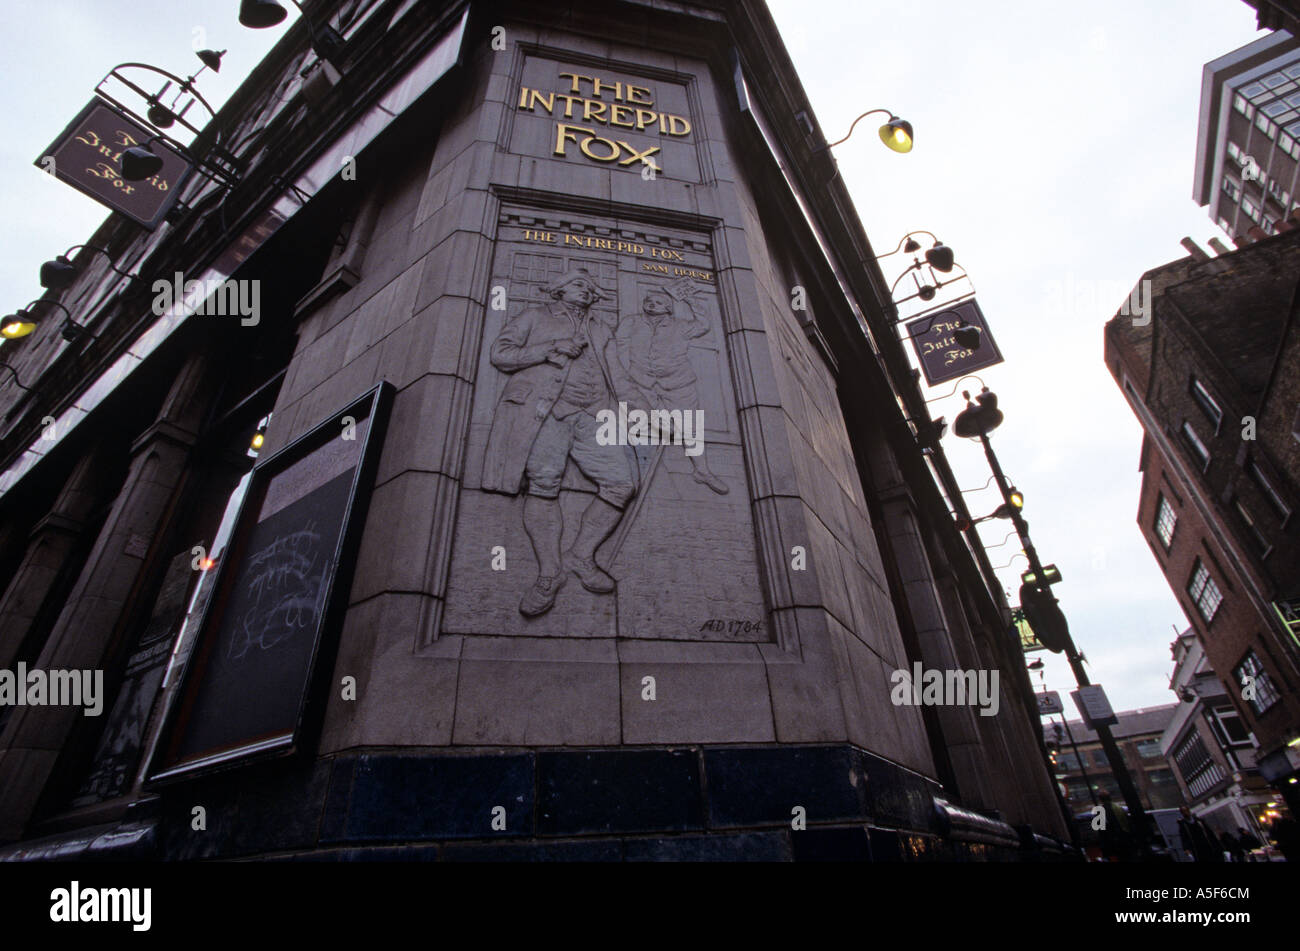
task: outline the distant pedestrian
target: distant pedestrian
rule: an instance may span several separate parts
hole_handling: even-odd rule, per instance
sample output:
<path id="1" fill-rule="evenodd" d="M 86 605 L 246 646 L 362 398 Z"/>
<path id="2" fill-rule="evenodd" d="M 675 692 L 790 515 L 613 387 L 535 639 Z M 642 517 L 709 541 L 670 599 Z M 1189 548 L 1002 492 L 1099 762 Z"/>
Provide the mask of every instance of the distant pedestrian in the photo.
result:
<path id="1" fill-rule="evenodd" d="M 1274 821 L 1271 830 L 1272 835 L 1287 862 L 1300 862 L 1300 824 L 1292 817 L 1280 817 Z"/>
<path id="2" fill-rule="evenodd" d="M 1220 846 L 1226 860 L 1236 863 L 1245 862 L 1245 854 L 1237 834 L 1225 829 L 1218 837 Z"/>
<path id="3" fill-rule="evenodd" d="M 1103 854 L 1108 861 L 1134 861 L 1136 856 L 1132 832 L 1128 816 L 1122 808 L 1114 802 L 1109 792 L 1103 789 L 1099 794 L 1100 805 L 1103 811 L 1104 822 L 1099 835 L 1099 843 Z"/>
<path id="4" fill-rule="evenodd" d="M 1255 849 L 1259 848 L 1261 844 L 1258 838 L 1252 834 L 1244 827 L 1238 827 L 1236 838 L 1238 850 L 1242 857 L 1237 861 L 1254 861 L 1254 857 L 1253 853 Z"/>
<path id="5" fill-rule="evenodd" d="M 1186 805 L 1180 807 L 1181 817 L 1177 823 L 1184 846 L 1191 854 L 1194 861 L 1201 862 L 1223 862 L 1223 851 L 1216 836 L 1202 820 L 1192 814 Z"/>

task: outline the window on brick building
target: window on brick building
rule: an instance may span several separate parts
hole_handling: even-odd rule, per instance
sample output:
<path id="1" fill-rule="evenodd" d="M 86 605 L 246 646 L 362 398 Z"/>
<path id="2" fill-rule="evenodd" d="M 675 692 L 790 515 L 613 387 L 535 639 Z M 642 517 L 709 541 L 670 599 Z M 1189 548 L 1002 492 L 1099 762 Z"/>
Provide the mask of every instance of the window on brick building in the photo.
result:
<path id="1" fill-rule="evenodd" d="M 1253 459 L 1248 459 L 1246 466 L 1246 473 L 1265 497 L 1279 519 L 1284 520 L 1290 516 L 1292 510 L 1282 499 L 1275 487 L 1264 474 Z"/>
<path id="2" fill-rule="evenodd" d="M 1190 597 L 1205 622 L 1210 623 L 1215 615 L 1222 600 L 1220 589 L 1211 577 L 1204 563 L 1198 558 L 1195 563 L 1187 590 Z"/>
<path id="3" fill-rule="evenodd" d="M 1149 759 L 1161 757 L 1161 742 L 1159 737 L 1139 739 L 1135 744 L 1139 756 L 1143 759 Z"/>
<path id="4" fill-rule="evenodd" d="M 1176 746 L 1173 759 L 1187 786 L 1193 797 L 1199 797 L 1207 793 L 1227 778 L 1221 767 L 1214 761 L 1199 734 L 1194 730 Z"/>
<path id="5" fill-rule="evenodd" d="M 1160 493 L 1158 497 L 1157 512 L 1154 526 L 1154 530 L 1166 550 L 1170 549 L 1176 525 L 1177 515 L 1167 499 Z"/>
<path id="6" fill-rule="evenodd" d="M 1245 534 L 1258 554 L 1264 554 L 1268 552 L 1271 546 L 1267 539 L 1259 528 L 1249 510 L 1243 503 L 1240 498 L 1235 498 L 1233 504 L 1238 518 L 1245 530 Z"/>
<path id="7" fill-rule="evenodd" d="M 1209 450 L 1189 422 L 1183 422 L 1182 433 L 1186 444 L 1200 464 L 1203 471 L 1208 468 L 1211 457 Z"/>
<path id="8" fill-rule="evenodd" d="M 1250 733 L 1236 709 L 1231 707 L 1215 707 L 1210 711 L 1213 722 L 1221 732 L 1221 740 L 1225 746 L 1251 746 Z"/>
<path id="9" fill-rule="evenodd" d="M 1256 654 L 1252 650 L 1247 652 L 1245 657 L 1233 670 L 1235 680 L 1242 689 L 1242 697 L 1249 703 L 1255 714 L 1262 714 L 1276 704 L 1281 697 Z"/>

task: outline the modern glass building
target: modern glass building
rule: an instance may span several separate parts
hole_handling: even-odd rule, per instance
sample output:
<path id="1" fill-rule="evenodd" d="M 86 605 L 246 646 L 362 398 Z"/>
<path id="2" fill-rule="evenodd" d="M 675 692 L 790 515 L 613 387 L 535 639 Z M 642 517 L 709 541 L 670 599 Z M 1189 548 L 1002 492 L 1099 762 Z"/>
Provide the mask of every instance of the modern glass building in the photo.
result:
<path id="1" fill-rule="evenodd" d="M 1279 223 L 1300 205 L 1300 41 L 1282 29 L 1204 65 L 1193 194 L 1199 206 L 1207 206 L 1211 218 L 1236 241 L 1259 229 L 1253 237 L 1275 234 Z"/>

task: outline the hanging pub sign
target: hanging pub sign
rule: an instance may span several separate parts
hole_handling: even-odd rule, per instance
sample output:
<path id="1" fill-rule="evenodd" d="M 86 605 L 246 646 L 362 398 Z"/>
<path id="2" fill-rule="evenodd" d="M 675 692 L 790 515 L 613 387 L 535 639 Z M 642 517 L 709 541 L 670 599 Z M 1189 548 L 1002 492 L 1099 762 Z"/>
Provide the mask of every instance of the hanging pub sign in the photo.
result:
<path id="1" fill-rule="evenodd" d="M 125 215 L 150 230 L 155 230 L 175 202 L 179 186 L 192 167 L 186 158 L 151 131 L 101 99 L 94 97 L 34 164 L 104 205 Z M 119 163 L 123 149 L 144 144 L 164 161 L 161 169 L 150 178 L 139 181 L 128 181 L 122 178 Z"/>
<path id="2" fill-rule="evenodd" d="M 906 323 L 907 336 L 911 341 L 928 385 L 933 386 L 1002 362 L 1003 358 L 988 330 L 978 303 L 972 298 L 933 314 L 924 316 Z"/>
<path id="3" fill-rule="evenodd" d="M 149 782 L 174 780 L 246 762 L 303 751 L 318 727 L 326 699 L 321 674 L 330 672 L 346 598 L 392 392 L 391 385 L 384 382 L 255 467 L 224 553 L 218 556 L 214 584 L 151 767 Z"/>

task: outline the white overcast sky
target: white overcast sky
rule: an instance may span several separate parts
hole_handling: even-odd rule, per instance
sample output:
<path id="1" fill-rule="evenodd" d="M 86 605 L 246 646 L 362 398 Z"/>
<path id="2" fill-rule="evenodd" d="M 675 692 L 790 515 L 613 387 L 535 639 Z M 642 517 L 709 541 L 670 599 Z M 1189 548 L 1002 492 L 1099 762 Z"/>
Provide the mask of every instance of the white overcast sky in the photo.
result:
<path id="1" fill-rule="evenodd" d="M 1087 3 L 934 0 L 922 4 L 768 0 L 823 130 L 832 142 L 867 108 L 889 108 L 914 124 L 916 145 L 906 156 L 887 151 L 875 135 L 876 117 L 861 123 L 850 140 L 834 150 L 839 167 L 877 254 L 892 250 L 909 230 L 929 229 L 950 246 L 975 283 L 980 303 L 1006 361 L 979 374 L 997 396 L 1007 419 L 991 438 L 1005 471 L 1026 497 L 1025 515 L 1039 556 L 1060 568 L 1065 581 L 1055 588 L 1093 681 L 1103 684 L 1116 710 L 1171 703 L 1169 642 L 1188 625 L 1136 523 L 1141 430 L 1103 363 L 1103 327 L 1145 270 L 1187 255 L 1178 241 L 1223 235 L 1191 198 L 1202 65 L 1259 37 L 1253 10 L 1239 0 L 1110 0 Z M 990 474 L 981 447 L 948 434 L 945 449 L 963 487 L 983 486 Z M 1075 687 L 1064 657 L 1044 653 L 1046 687 L 1061 690 L 1070 716 L 1078 716 L 1065 692 Z M 974 515 L 990 513 L 1001 500 L 994 487 L 965 495 Z M 932 414 L 952 420 L 964 404 L 959 395 L 931 404 Z M 1011 524 L 998 519 L 980 527 L 988 545 L 1001 543 Z M 998 573 L 1014 595 L 1026 563 L 1023 558 Z M 994 565 L 1003 565 L 1020 549 L 1015 540 L 989 552 Z M 947 383 L 926 394 L 935 397 L 953 388 Z"/>
<path id="2" fill-rule="evenodd" d="M 1190 197 L 1202 65 L 1258 37 L 1253 10 L 1237 0 L 1105 0 L 1084 4 L 942 0 L 922 4 L 768 0 L 827 138 L 840 138 L 859 112 L 889 107 L 915 125 L 916 147 L 907 156 L 889 152 L 876 137 L 873 116 L 834 154 L 877 253 L 893 249 L 908 230 L 929 229 L 950 245 L 975 282 L 980 303 L 1007 362 L 980 374 L 999 395 L 1006 421 L 993 438 L 1004 468 L 1026 497 L 1026 516 L 1041 557 L 1060 566 L 1066 581 L 1056 589 L 1094 681 L 1104 684 L 1116 710 L 1171 703 L 1169 643 L 1187 623 L 1135 524 L 1141 431 L 1102 363 L 1102 327 L 1144 270 L 1186 255 L 1178 241 L 1187 234 L 1203 244 L 1218 231 Z M 0 117 L 0 190 L 5 226 L 0 233 L 0 306 L 7 313 L 39 295 L 39 263 L 88 237 L 106 215 L 100 205 L 37 170 L 32 163 L 89 99 L 94 86 L 114 64 L 141 60 L 184 75 L 198 68 L 195 48 L 229 49 L 220 74 L 205 73 L 198 86 L 215 106 L 226 99 L 297 15 L 270 30 L 252 31 L 237 24 L 238 0 L 2 0 L 0 11 L 2 113 Z M 963 487 L 982 486 L 989 476 L 981 449 L 949 435 L 945 446 Z M 1068 691 L 1074 683 L 1062 657 L 1047 656 L 1046 686 Z M 993 488 L 965 496 L 974 515 L 990 512 L 1000 501 Z M 952 420 L 964 404 L 957 395 L 932 404 L 932 413 Z M 985 541 L 995 546 L 1011 528 L 1001 520 L 986 524 Z M 989 552 L 994 565 L 1005 564 L 1020 547 L 1014 540 Z M 1020 559 L 999 574 L 1013 594 L 1025 562 Z"/>

